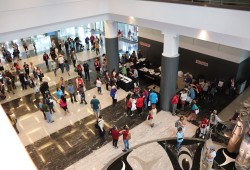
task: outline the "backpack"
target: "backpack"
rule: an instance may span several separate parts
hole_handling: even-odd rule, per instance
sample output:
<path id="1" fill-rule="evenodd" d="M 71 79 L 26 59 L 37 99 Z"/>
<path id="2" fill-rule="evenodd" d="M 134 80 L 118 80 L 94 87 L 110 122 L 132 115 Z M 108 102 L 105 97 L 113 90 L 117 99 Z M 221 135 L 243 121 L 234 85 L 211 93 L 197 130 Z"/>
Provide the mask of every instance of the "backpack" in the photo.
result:
<path id="1" fill-rule="evenodd" d="M 129 141 L 131 138 L 131 133 L 129 131 L 128 135 L 127 139 L 128 138 Z"/>
<path id="2" fill-rule="evenodd" d="M 176 128 L 179 127 L 179 121 L 178 119 L 175 123 L 175 126 Z"/>

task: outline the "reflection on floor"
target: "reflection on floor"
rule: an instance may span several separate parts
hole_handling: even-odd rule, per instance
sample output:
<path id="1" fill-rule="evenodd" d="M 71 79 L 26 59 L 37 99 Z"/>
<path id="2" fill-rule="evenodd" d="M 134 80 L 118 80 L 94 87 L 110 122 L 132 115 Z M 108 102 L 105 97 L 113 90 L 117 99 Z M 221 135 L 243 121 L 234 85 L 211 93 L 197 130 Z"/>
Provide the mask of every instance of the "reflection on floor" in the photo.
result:
<path id="1" fill-rule="evenodd" d="M 49 136 L 39 140 L 30 145 L 26 146 L 28 152 L 38 168 L 39 169 L 62 169 L 74 163 L 89 154 L 103 145 L 111 141 L 111 138 L 106 135 L 106 140 L 100 139 L 98 136 L 98 132 L 94 125 L 95 123 L 95 116 L 91 115 L 81 120 L 58 131 L 49 135 Z M 146 119 L 146 113 L 141 117 L 133 116 L 135 117 L 126 117 L 124 114 L 125 110 L 124 105 L 124 100 L 118 102 L 116 106 L 110 106 L 100 111 L 104 118 L 106 123 L 105 126 L 106 131 L 108 131 L 108 127 L 113 124 L 117 125 L 120 130 L 124 124 L 128 124 L 132 128 L 139 124 Z"/>

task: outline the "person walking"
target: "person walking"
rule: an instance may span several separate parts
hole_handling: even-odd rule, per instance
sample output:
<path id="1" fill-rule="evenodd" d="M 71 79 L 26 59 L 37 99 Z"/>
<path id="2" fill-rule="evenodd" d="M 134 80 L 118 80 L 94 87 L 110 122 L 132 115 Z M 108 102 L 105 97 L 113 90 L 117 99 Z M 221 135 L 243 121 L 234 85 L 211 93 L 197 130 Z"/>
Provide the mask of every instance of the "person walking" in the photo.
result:
<path id="1" fill-rule="evenodd" d="M 99 135 L 101 139 L 102 137 L 104 140 L 105 131 L 104 127 L 104 123 L 105 123 L 102 116 L 99 116 L 98 119 Z"/>
<path id="2" fill-rule="evenodd" d="M 49 123 L 53 123 L 54 121 L 53 119 L 52 121 L 52 116 L 50 112 L 49 107 L 46 103 L 43 103 L 42 105 L 42 109 L 46 116 L 47 122 Z"/>
<path id="3" fill-rule="evenodd" d="M 176 115 L 177 105 L 179 101 L 179 96 L 177 92 L 176 95 L 172 98 L 171 102 L 172 106 L 172 115 L 175 116 Z"/>
<path id="4" fill-rule="evenodd" d="M 124 129 L 118 133 L 122 134 L 123 138 L 124 146 L 124 150 L 121 151 L 126 152 L 129 150 L 129 141 L 131 137 L 131 134 L 130 134 L 128 125 L 126 125 L 122 128 Z"/>
<path id="5" fill-rule="evenodd" d="M 90 80 L 89 67 L 89 63 L 88 65 L 87 61 L 84 61 L 83 67 L 84 69 L 85 76 L 85 80 Z"/>
<path id="6" fill-rule="evenodd" d="M 42 107 L 43 105 L 43 100 L 41 99 L 38 104 L 38 106 L 40 110 L 43 114 L 45 120 L 47 120 L 47 119 Z"/>
<path id="7" fill-rule="evenodd" d="M 150 109 L 147 119 L 148 120 L 150 121 L 150 126 L 153 127 L 155 126 L 157 114 L 157 110 L 155 105 L 153 104 L 151 108 Z"/>
<path id="8" fill-rule="evenodd" d="M 55 76 L 58 74 L 56 74 L 57 70 L 57 65 L 55 61 L 53 59 L 51 62 L 51 67 L 53 71 Z"/>
<path id="9" fill-rule="evenodd" d="M 67 105 L 66 94 L 64 94 L 60 97 L 62 98 L 60 99 L 59 103 L 61 107 L 65 112 L 65 116 L 68 112 L 69 114 L 69 111 Z"/>
<path id="10" fill-rule="evenodd" d="M 211 146 L 209 150 L 205 153 L 205 161 L 203 163 L 203 170 L 212 170 L 212 167 L 214 159 L 216 156 L 216 148 L 215 146 Z"/>
<path id="11" fill-rule="evenodd" d="M 43 74 L 41 69 L 38 67 L 36 69 L 36 73 L 39 78 L 39 79 L 41 83 L 44 76 L 44 74 Z"/>
<path id="12" fill-rule="evenodd" d="M 151 105 L 155 104 L 155 106 L 158 101 L 158 97 L 156 93 L 157 92 L 152 91 L 149 95 L 149 100 Z"/>
<path id="13" fill-rule="evenodd" d="M 117 144 L 119 139 L 119 132 L 116 126 L 114 124 L 111 129 L 110 127 L 110 131 L 113 141 L 113 146 L 116 150 L 118 148 Z"/>
<path id="14" fill-rule="evenodd" d="M 143 94 L 144 108 L 146 111 L 148 104 L 148 99 L 149 93 L 148 95 L 148 90 L 145 88 L 143 91 L 142 96 Z"/>
<path id="15" fill-rule="evenodd" d="M 109 90 L 110 80 L 111 80 L 109 74 L 107 70 L 104 74 L 105 78 L 104 76 L 104 80 L 106 85 L 106 90 L 108 91 Z"/>
<path id="16" fill-rule="evenodd" d="M 110 93 L 110 95 L 112 98 L 112 104 L 114 107 L 117 102 L 117 90 L 116 86 L 112 86 Z"/>
<path id="17" fill-rule="evenodd" d="M 74 50 L 71 50 L 70 55 L 72 62 L 74 67 L 76 67 L 76 64 L 77 58 L 76 54 Z"/>
<path id="18" fill-rule="evenodd" d="M 70 95 L 71 101 L 73 104 L 73 101 L 76 102 L 78 102 L 76 99 L 75 91 L 74 86 L 70 80 L 68 87 L 68 91 Z M 73 99 L 74 99 L 75 100 L 73 100 Z"/>
<path id="19" fill-rule="evenodd" d="M 179 126 L 178 131 L 176 135 L 177 137 L 177 141 L 176 148 L 175 148 L 178 153 L 179 151 L 179 150 L 181 147 L 181 143 L 183 142 L 184 134 L 181 127 L 180 128 Z"/>
<path id="20" fill-rule="evenodd" d="M 29 66 L 25 61 L 23 67 L 26 74 L 29 75 Z"/>
<path id="21" fill-rule="evenodd" d="M 91 108 L 92 108 L 94 113 L 96 117 L 97 122 L 100 115 L 100 111 L 101 107 L 100 102 L 97 98 L 96 100 L 96 95 L 93 95 L 93 98 L 90 103 L 91 104 Z"/>
<path id="22" fill-rule="evenodd" d="M 79 60 L 75 70 L 78 74 L 78 77 L 79 75 L 82 79 L 83 78 L 82 69 L 83 71 L 81 64 Z"/>
<path id="23" fill-rule="evenodd" d="M 62 95 L 63 95 L 63 92 L 60 88 L 59 86 L 56 91 L 57 98 L 60 100 Z"/>
<path id="24" fill-rule="evenodd" d="M 188 117 L 187 120 L 190 121 L 196 121 L 198 113 L 199 113 L 199 109 L 197 105 L 196 106 L 196 102 L 197 101 L 193 100 L 191 106 L 191 112 Z"/>

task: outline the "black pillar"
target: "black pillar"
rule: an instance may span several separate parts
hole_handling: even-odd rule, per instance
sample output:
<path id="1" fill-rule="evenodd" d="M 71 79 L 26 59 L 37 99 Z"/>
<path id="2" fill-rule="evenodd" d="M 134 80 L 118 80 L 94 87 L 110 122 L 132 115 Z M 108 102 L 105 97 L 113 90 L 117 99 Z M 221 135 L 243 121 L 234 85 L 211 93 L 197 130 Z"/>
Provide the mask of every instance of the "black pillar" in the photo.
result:
<path id="1" fill-rule="evenodd" d="M 161 63 L 161 74 L 160 93 L 160 106 L 162 110 L 166 111 L 170 111 L 171 107 L 171 100 L 174 95 L 175 95 L 176 91 L 178 69 L 179 61 L 179 57 L 168 57 L 162 56 Z"/>
<path id="2" fill-rule="evenodd" d="M 115 69 L 118 74 L 119 70 L 119 61 L 118 44 L 118 39 L 117 37 L 115 38 L 105 38 L 106 55 L 107 61 L 107 69 L 109 73 L 114 69 Z"/>

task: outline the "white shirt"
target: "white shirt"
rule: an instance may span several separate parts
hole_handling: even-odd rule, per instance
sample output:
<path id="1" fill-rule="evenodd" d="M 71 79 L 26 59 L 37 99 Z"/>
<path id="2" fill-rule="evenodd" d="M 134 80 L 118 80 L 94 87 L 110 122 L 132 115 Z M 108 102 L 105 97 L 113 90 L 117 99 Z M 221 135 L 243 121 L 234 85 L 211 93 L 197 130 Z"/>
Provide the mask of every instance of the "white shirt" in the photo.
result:
<path id="1" fill-rule="evenodd" d="M 138 72 L 135 68 L 134 70 L 133 77 L 136 78 L 138 78 Z"/>
<path id="2" fill-rule="evenodd" d="M 97 87 L 101 87 L 102 86 L 102 82 L 100 80 L 96 80 L 96 85 Z"/>
<path id="3" fill-rule="evenodd" d="M 182 101 L 186 101 L 187 99 L 187 93 L 182 93 L 180 98 L 181 98 Z"/>
<path id="4" fill-rule="evenodd" d="M 58 59 L 59 64 L 63 64 L 64 62 L 64 57 L 62 56 L 61 55 Z"/>
<path id="5" fill-rule="evenodd" d="M 99 119 L 98 121 L 98 125 L 100 128 L 102 132 L 103 130 L 104 124 L 104 120 L 103 119 Z"/>

